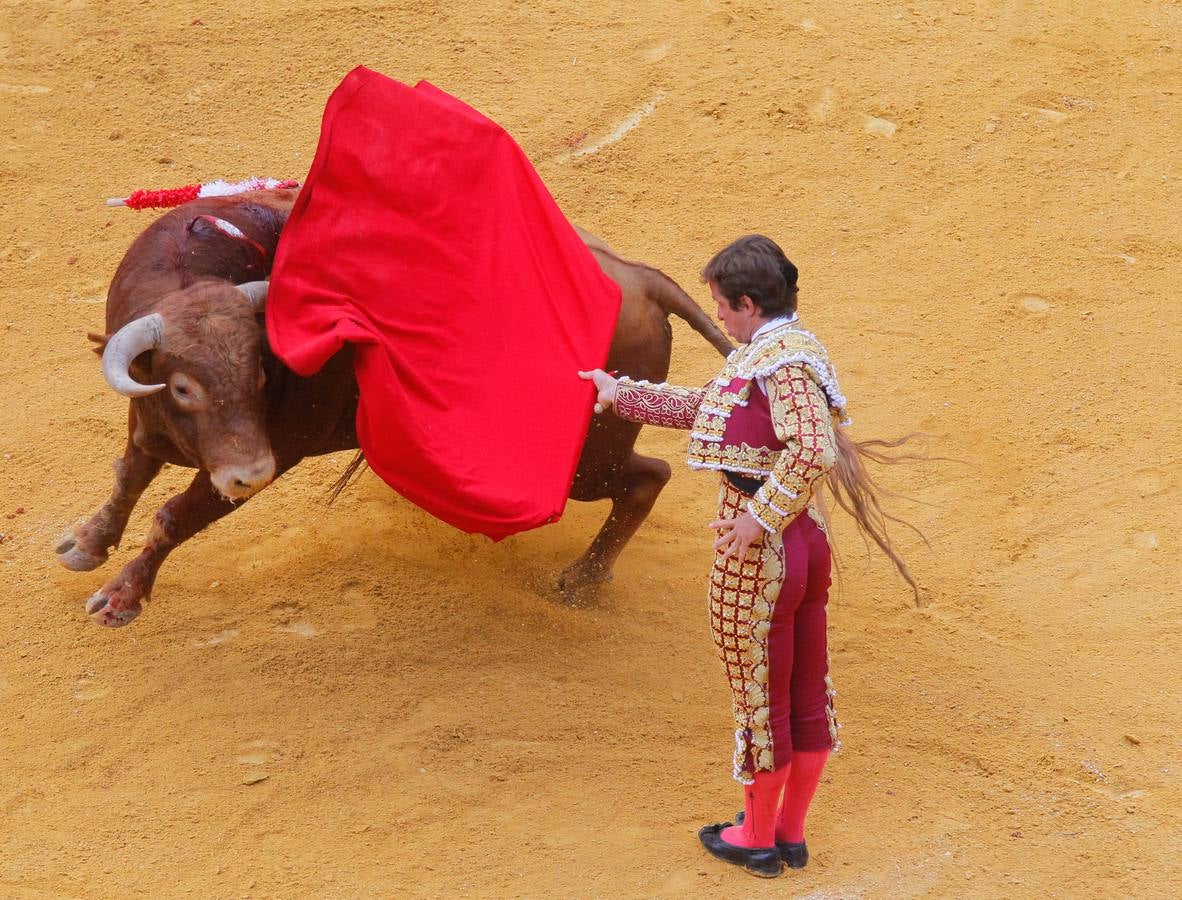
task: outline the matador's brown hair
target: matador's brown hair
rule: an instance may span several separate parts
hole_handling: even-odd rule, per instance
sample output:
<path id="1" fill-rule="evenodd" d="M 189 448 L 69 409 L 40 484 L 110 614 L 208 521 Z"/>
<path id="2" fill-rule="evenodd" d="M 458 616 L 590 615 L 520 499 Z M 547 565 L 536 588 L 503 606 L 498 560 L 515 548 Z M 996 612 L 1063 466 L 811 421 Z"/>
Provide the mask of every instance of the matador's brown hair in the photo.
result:
<path id="1" fill-rule="evenodd" d="M 763 235 L 753 234 L 741 237 L 715 254 L 702 270 L 700 276 L 703 283 L 714 283 L 734 309 L 742 296 L 747 296 L 766 319 L 792 314 L 796 308 L 798 270 L 774 241 Z"/>

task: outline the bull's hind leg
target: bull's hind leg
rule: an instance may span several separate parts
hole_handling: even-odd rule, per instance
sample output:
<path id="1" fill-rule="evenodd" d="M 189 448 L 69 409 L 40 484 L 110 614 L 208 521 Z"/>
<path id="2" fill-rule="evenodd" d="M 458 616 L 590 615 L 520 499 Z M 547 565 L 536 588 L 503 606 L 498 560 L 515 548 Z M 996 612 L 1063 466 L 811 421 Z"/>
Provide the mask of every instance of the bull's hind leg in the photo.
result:
<path id="1" fill-rule="evenodd" d="M 130 439 L 123 457 L 114 463 L 116 477 L 111 497 L 88 521 L 73 528 L 63 538 L 56 548 L 57 558 L 62 565 L 73 571 L 91 571 L 106 562 L 111 548 L 118 546 L 127 524 L 130 514 L 143 492 L 160 471 L 163 462 L 148 455 L 134 445 Z"/>
<path id="2" fill-rule="evenodd" d="M 158 572 L 166 557 L 174 548 L 235 508 L 233 504 L 220 495 L 212 485 L 208 471 L 201 470 L 184 492 L 171 498 L 157 513 L 141 554 L 125 566 L 120 573 L 89 598 L 86 604 L 87 612 L 96 623 L 110 628 L 129 624 L 142 610 L 142 601 L 149 598 Z"/>
<path id="3" fill-rule="evenodd" d="M 616 477 L 607 483 L 600 493 L 592 495 L 577 495 L 576 499 L 587 500 L 609 498 L 613 501 L 610 514 L 586 552 L 563 571 L 559 581 L 559 590 L 569 600 L 580 599 L 601 583 L 610 579 L 613 565 L 622 550 L 646 518 L 671 475 L 670 465 L 663 460 L 642 456 L 633 452 Z"/>

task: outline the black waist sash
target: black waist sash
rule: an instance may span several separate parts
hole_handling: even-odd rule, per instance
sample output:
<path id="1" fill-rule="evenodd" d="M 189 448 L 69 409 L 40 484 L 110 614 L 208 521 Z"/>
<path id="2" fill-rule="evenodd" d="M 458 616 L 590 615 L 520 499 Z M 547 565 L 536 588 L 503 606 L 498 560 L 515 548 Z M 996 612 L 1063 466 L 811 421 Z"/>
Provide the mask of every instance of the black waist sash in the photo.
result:
<path id="1" fill-rule="evenodd" d="M 753 496 L 765 482 L 765 479 L 744 475 L 730 471 L 724 470 L 723 474 L 731 485 L 742 492 L 748 495 Z"/>

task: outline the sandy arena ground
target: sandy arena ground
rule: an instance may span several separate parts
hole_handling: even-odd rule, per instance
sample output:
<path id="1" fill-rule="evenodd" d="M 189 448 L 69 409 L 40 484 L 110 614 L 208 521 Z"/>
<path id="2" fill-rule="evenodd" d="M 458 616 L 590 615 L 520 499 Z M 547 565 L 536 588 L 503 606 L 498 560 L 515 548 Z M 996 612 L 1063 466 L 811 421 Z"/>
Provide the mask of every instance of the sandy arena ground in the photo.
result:
<path id="1" fill-rule="evenodd" d="M 0 895 L 7 897 L 733 896 L 880 897 L 1164 897 L 1182 894 L 1179 501 L 1179 310 L 1182 9 L 1174 2 L 621 2 L 180 3 L 0 2 L 0 594 Z M 363 63 L 401 80 L 429 79 L 496 118 L 516 136 L 569 216 L 629 255 L 661 267 L 707 303 L 695 273 L 712 251 L 744 231 L 779 237 L 802 271 L 801 309 L 837 359 L 861 438 L 928 431 L 930 452 L 965 460 L 888 470 L 883 481 L 918 501 L 894 504 L 928 533 L 933 549 L 899 534 L 928 599 L 924 609 L 840 519 L 845 589 L 832 603 L 831 646 L 845 749 L 829 766 L 810 821 L 810 867 L 764 884 L 705 856 L 694 832 L 736 809 L 726 691 L 705 627 L 704 590 L 713 481 L 680 468 L 597 604 L 568 608 L 550 590 L 559 570 L 585 547 L 607 508 L 574 504 L 561 524 L 495 544 L 437 524 L 368 475 L 331 509 L 324 494 L 348 456 L 309 461 L 172 556 L 142 617 L 127 630 L 101 631 L 84 616 L 82 601 L 137 552 L 154 510 L 189 478 L 168 468 L 142 501 L 122 548 L 96 573 L 70 574 L 53 561 L 55 538 L 105 500 L 123 440 L 126 402 L 106 388 L 84 334 L 101 326 L 105 288 L 124 249 L 155 214 L 105 208 L 107 196 L 219 177 L 303 177 L 314 151 L 324 99 L 349 69 Z M 673 380 L 700 384 L 718 363 L 713 351 L 678 322 Z M 648 429 L 641 446 L 677 463 L 685 436 Z"/>

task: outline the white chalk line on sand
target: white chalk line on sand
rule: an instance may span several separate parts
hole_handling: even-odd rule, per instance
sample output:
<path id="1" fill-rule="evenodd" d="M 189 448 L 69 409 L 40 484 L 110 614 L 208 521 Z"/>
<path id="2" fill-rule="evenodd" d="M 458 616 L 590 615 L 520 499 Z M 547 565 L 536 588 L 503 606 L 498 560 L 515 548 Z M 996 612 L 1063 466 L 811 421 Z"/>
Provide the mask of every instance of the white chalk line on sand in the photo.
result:
<path id="1" fill-rule="evenodd" d="M 643 120 L 653 113 L 657 106 L 665 99 L 666 95 L 665 91 L 658 91 L 651 99 L 631 113 L 624 119 L 608 134 L 590 144 L 559 156 L 555 161 L 562 162 L 596 153 L 621 139 L 629 132 L 639 125 Z"/>
<path id="2" fill-rule="evenodd" d="M 31 95 L 36 95 L 45 94 L 50 92 L 50 87 L 39 85 L 28 85 L 5 83 L 0 83 L 0 93 Z"/>

